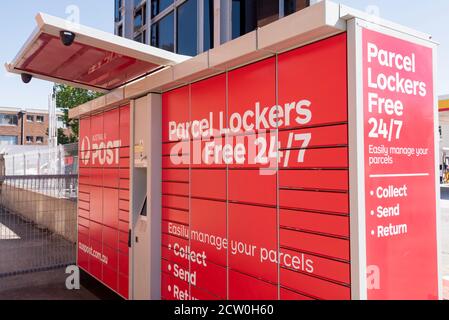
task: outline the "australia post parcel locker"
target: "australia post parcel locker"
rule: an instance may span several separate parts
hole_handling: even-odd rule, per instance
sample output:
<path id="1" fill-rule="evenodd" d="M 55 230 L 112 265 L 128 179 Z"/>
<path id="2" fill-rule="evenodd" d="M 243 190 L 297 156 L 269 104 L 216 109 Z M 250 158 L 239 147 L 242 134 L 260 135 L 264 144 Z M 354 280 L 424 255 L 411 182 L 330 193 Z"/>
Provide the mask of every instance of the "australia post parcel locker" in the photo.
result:
<path id="1" fill-rule="evenodd" d="M 427 35 L 328 1 L 323 1 L 194 57 L 182 56 L 84 27 L 73 29 L 62 20 L 42 14 L 37 17 L 38 29 L 15 60 L 6 66 L 10 71 L 104 92 L 103 96 L 70 111 L 70 116 L 80 121 L 80 171 L 78 209 L 78 266 L 126 299 L 196 300 L 283 299 L 301 300 L 320 299 L 440 299 L 442 291 L 439 263 L 439 246 L 437 168 L 437 113 L 435 91 L 436 43 Z M 60 43 L 59 32 L 64 30 L 75 33 L 74 45 L 67 47 Z M 61 66 L 49 71 L 44 67 L 56 52 Z M 91 58 L 75 55 L 80 49 Z"/>

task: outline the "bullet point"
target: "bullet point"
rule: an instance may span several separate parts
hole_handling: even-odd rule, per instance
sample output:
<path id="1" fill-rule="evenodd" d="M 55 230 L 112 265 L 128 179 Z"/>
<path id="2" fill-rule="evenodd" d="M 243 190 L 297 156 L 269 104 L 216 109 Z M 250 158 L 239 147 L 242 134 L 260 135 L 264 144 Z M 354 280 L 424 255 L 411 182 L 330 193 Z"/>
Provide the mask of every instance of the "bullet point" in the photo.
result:
<path id="1" fill-rule="evenodd" d="M 374 230 L 372 230 L 371 233 L 372 236 L 376 235 L 375 234 Z"/>
<path id="2" fill-rule="evenodd" d="M 370 195 L 373 196 L 374 196 L 374 192 L 372 191 L 370 191 Z"/>
<path id="3" fill-rule="evenodd" d="M 374 217 L 374 213 L 375 214 L 373 210 L 371 212 L 372 217 L 373 215 Z"/>
<path id="4" fill-rule="evenodd" d="M 168 249 L 171 250 L 171 245 L 168 245 Z"/>
<path id="5" fill-rule="evenodd" d="M 171 271 L 172 268 L 171 265 L 168 265 L 168 271 Z"/>
<path id="6" fill-rule="evenodd" d="M 171 286 L 168 286 L 168 291 L 171 292 Z"/>

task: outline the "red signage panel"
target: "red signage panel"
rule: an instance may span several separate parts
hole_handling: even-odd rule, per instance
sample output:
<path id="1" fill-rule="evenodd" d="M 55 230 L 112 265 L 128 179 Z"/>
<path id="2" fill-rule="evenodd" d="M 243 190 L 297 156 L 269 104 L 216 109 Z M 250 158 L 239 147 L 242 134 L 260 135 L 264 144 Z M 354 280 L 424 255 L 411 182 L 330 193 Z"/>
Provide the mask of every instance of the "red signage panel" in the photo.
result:
<path id="1" fill-rule="evenodd" d="M 301 48 L 270 58 L 164 93 L 162 99 L 163 156 L 162 161 L 162 299 L 350 299 L 348 152 L 346 35 L 342 34 Z"/>
<path id="2" fill-rule="evenodd" d="M 124 106 L 80 120 L 80 191 L 78 215 L 79 225 L 78 250 L 78 265 L 84 270 L 95 277 L 124 298 L 128 298 L 129 278 L 129 251 L 128 244 L 129 222 L 129 147 L 130 113 L 129 106 Z"/>
<path id="3" fill-rule="evenodd" d="M 365 181 L 367 282 L 369 299 L 438 299 L 437 237 L 436 216 L 436 199 L 434 122 L 433 53 L 431 48 L 367 29 L 363 29 L 363 75 Z"/>

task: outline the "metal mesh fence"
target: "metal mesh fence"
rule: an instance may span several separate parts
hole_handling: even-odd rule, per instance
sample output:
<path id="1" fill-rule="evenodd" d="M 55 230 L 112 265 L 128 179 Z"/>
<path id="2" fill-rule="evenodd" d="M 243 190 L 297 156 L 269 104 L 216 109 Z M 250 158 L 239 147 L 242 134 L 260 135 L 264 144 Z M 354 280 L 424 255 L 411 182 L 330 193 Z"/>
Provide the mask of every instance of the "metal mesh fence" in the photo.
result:
<path id="1" fill-rule="evenodd" d="M 19 148 L 17 150 L 11 149 L 3 156 L 4 160 L 5 175 L 9 176 L 24 175 L 52 175 L 75 174 L 78 172 L 78 143 L 73 144 L 61 145 L 55 147 L 41 148 L 25 152 Z"/>
<path id="2" fill-rule="evenodd" d="M 65 174 L 64 175 L 6 176 L 0 177 L 0 278 L 24 273 L 45 270 L 74 264 L 76 259 L 76 230 L 77 216 L 76 207 L 78 179 L 77 175 Z M 0 280 L 0 290 L 2 285 Z"/>

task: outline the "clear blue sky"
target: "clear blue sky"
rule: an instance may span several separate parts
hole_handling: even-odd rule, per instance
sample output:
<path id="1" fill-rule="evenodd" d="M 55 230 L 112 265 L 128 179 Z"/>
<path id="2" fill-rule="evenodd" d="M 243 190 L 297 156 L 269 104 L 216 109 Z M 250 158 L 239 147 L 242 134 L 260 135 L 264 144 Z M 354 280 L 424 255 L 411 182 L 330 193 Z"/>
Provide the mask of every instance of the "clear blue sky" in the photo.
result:
<path id="1" fill-rule="evenodd" d="M 29 108 L 47 108 L 47 97 L 51 90 L 52 85 L 46 82 L 35 79 L 28 85 L 22 84 L 20 77 L 7 74 L 3 67 L 4 63 L 12 60 L 35 26 L 34 16 L 38 12 L 43 12 L 62 17 L 67 17 L 66 10 L 67 6 L 74 5 L 79 6 L 81 23 L 82 24 L 113 33 L 113 14 L 114 0 L 16 0 L 14 1 L 2 1 L 2 18 L 0 22 L 0 106 L 5 106 Z M 449 10 L 449 0 L 432 0 L 426 1 L 416 0 L 342 0 L 336 1 L 364 11 L 370 6 L 377 6 L 381 17 L 433 35 L 434 39 L 442 44 L 439 49 L 439 69 L 437 90 L 438 94 L 449 94 L 449 34 L 448 30 Z"/>
<path id="2" fill-rule="evenodd" d="M 42 12 L 64 18 L 69 17 L 66 13 L 66 8 L 71 5 L 75 5 L 79 7 L 80 15 L 80 23 L 95 28 L 112 33 L 114 29 L 114 0 L 14 0 L 2 1 L 0 25 L 0 106 L 46 109 L 48 108 L 48 95 L 51 91 L 52 85 L 51 83 L 35 79 L 28 85 L 23 84 L 19 76 L 9 74 L 4 70 L 4 62 L 10 62 L 15 56 L 36 26 L 35 17 L 38 12 Z"/>

